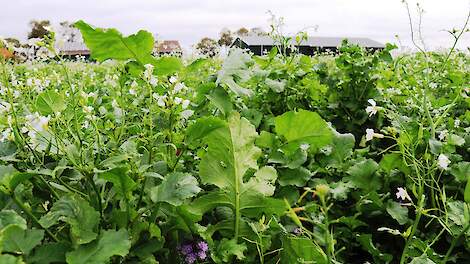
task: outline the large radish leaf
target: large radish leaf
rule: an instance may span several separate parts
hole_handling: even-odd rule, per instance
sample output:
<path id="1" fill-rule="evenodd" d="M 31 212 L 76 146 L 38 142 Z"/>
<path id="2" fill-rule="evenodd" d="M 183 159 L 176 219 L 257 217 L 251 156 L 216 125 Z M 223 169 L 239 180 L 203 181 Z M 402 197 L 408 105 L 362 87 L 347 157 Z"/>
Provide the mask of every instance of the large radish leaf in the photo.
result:
<path id="1" fill-rule="evenodd" d="M 150 62 L 153 58 L 151 55 L 154 45 L 154 39 L 151 33 L 147 31 L 141 30 L 138 33 L 125 37 L 117 30 L 112 28 L 110 29 L 94 28 L 88 24 L 81 20 L 75 23 L 75 26 L 81 31 L 84 41 L 91 52 L 91 57 L 101 62 L 109 59 L 122 60 L 126 60 L 133 59 L 142 65 Z"/>
<path id="2" fill-rule="evenodd" d="M 131 246 L 131 244 L 127 230 L 123 229 L 118 231 L 110 230 L 103 231 L 99 239 L 90 243 L 85 245 L 81 245 L 74 251 L 67 253 L 66 256 L 67 263 L 72 264 L 102 264 L 109 263 L 109 259 L 113 256 L 118 255 L 123 257 L 127 255 Z"/>
<path id="3" fill-rule="evenodd" d="M 197 179 L 189 174 L 178 172 L 173 172 L 166 176 L 160 185 L 156 186 L 151 189 L 151 198 L 153 202 L 166 202 L 172 205 L 177 206 L 181 205 L 185 200 L 194 196 L 201 191 L 198 185 Z"/>
<path id="4" fill-rule="evenodd" d="M 39 220 L 41 225 L 46 228 L 55 225 L 59 220 L 69 224 L 72 238 L 76 241 L 77 244 L 85 244 L 95 239 L 98 235 L 94 231 L 99 222 L 99 213 L 84 200 L 78 197 L 69 195 L 71 196 L 64 196 L 54 203 L 50 211 Z"/>
<path id="5" fill-rule="evenodd" d="M 287 144 L 283 148 L 284 151 L 291 154 L 299 148 L 303 144 L 307 144 L 311 152 L 316 152 L 318 149 L 331 143 L 333 138 L 333 131 L 328 125 L 317 113 L 304 110 L 300 110 L 297 112 L 291 111 L 275 118 L 275 129 L 278 135 L 282 136 L 287 140 Z"/>
<path id="6" fill-rule="evenodd" d="M 204 139 L 208 147 L 207 151 L 201 161 L 199 169 L 202 183 L 218 186 L 217 190 L 196 199 L 191 206 L 190 210 L 200 215 L 218 206 L 229 206 L 234 212 L 234 238 L 238 238 L 240 225 L 242 216 L 255 216 L 264 213 L 270 213 L 281 214 L 285 208 L 284 202 L 268 197 L 274 193 L 274 182 L 277 178 L 277 174 L 274 168 L 268 167 L 258 168 L 257 160 L 261 154 L 261 150 L 253 144 L 258 135 L 255 128 L 247 119 L 243 118 L 237 113 L 233 113 L 228 119 L 224 126 L 218 128 L 209 133 Z M 244 183 L 244 177 L 249 169 L 254 170 L 254 175 Z"/>

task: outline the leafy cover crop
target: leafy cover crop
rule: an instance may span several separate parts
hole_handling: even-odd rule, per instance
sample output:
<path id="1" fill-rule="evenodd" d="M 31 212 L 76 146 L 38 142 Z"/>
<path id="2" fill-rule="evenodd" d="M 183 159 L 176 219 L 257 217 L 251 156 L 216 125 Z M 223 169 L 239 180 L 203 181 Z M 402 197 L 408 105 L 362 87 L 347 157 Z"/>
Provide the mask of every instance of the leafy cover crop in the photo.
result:
<path id="1" fill-rule="evenodd" d="M 57 60 L 19 64 L 1 61 L 0 97 L 0 263 L 410 263 L 470 263 L 470 110 L 470 57 L 463 53 L 422 53 L 392 57 L 389 52 L 395 48 L 389 44 L 383 51 L 371 52 L 345 42 L 337 54 L 326 54 L 310 57 L 293 53 L 286 55 L 282 47 L 273 49 L 266 56 L 252 56 L 241 50 L 232 50 L 226 59 L 202 58 L 188 62 L 176 57 L 152 57 L 153 36 L 145 30 L 126 37 L 114 29 L 97 29 L 81 21 L 76 24 L 97 63 L 64 61 L 59 55 Z M 53 52 L 53 43 L 46 41 L 42 44 Z"/>

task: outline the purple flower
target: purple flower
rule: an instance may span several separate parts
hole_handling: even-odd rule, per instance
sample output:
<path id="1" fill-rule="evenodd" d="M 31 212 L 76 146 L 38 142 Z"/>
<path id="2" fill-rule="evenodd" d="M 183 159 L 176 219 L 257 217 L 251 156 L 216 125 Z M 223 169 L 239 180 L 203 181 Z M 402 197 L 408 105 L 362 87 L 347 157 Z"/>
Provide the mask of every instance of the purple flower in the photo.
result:
<path id="1" fill-rule="evenodd" d="M 189 254 L 188 254 L 185 259 L 187 263 L 192 264 L 195 262 L 196 262 L 197 258 L 197 256 L 193 253 Z"/>
<path id="2" fill-rule="evenodd" d="M 198 248 L 204 252 L 206 252 L 208 249 L 208 245 L 205 241 L 201 241 L 197 243 L 197 248 Z"/>
<path id="3" fill-rule="evenodd" d="M 188 255 L 193 253 L 193 249 L 192 245 L 188 243 L 189 244 L 184 244 L 181 248 L 181 253 L 184 255 Z"/>
<path id="4" fill-rule="evenodd" d="M 207 256 L 205 251 L 199 251 L 197 254 L 198 258 L 201 260 L 205 260 Z"/>

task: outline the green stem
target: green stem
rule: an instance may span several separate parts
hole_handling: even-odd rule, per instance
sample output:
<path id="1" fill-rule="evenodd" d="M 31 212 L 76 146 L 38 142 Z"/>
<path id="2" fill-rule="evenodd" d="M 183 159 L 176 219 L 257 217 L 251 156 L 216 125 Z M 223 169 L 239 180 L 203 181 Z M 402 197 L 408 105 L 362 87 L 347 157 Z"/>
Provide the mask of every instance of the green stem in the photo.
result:
<path id="1" fill-rule="evenodd" d="M 419 204 L 417 210 L 417 214 L 413 225 L 410 233 L 406 241 L 405 246 L 402 253 L 400 261 L 400 264 L 404 264 L 407 258 L 408 249 L 415 233 L 417 229 L 422 215 L 424 199 L 423 196 L 423 187 L 420 187 L 419 195 L 420 199 Z"/>
<path id="2" fill-rule="evenodd" d="M 13 193 L 11 196 L 12 199 L 19 208 L 33 221 L 36 226 L 42 229 L 44 229 L 47 235 L 56 242 L 59 242 L 59 240 L 49 229 L 44 227 L 40 224 L 38 219 L 32 213 Z"/>
<path id="3" fill-rule="evenodd" d="M 326 204 L 325 197 L 321 195 L 319 195 L 322 207 L 322 210 L 324 214 L 325 220 L 324 219 L 325 229 L 325 236 L 327 259 L 327 263 L 332 263 L 334 248 L 333 242 L 331 238 L 330 229 L 330 224 L 328 216 L 328 208 Z"/>
<path id="4" fill-rule="evenodd" d="M 458 234 L 458 236 L 453 239 L 449 248 L 446 254 L 442 263 L 443 264 L 447 263 L 449 257 L 460 237 L 467 232 L 467 231 L 470 227 L 470 224 L 467 224 L 465 228 Z"/>

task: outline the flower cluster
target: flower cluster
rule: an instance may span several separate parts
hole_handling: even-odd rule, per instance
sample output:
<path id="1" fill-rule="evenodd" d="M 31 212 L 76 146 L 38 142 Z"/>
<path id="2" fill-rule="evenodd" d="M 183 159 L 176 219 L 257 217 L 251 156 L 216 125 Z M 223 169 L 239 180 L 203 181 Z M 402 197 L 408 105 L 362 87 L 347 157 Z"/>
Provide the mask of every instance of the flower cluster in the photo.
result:
<path id="1" fill-rule="evenodd" d="M 194 263 L 199 260 L 202 261 L 206 260 L 208 251 L 208 244 L 204 241 L 188 241 L 178 246 L 178 248 L 177 248 L 179 252 L 183 257 L 186 263 L 190 264 Z"/>

